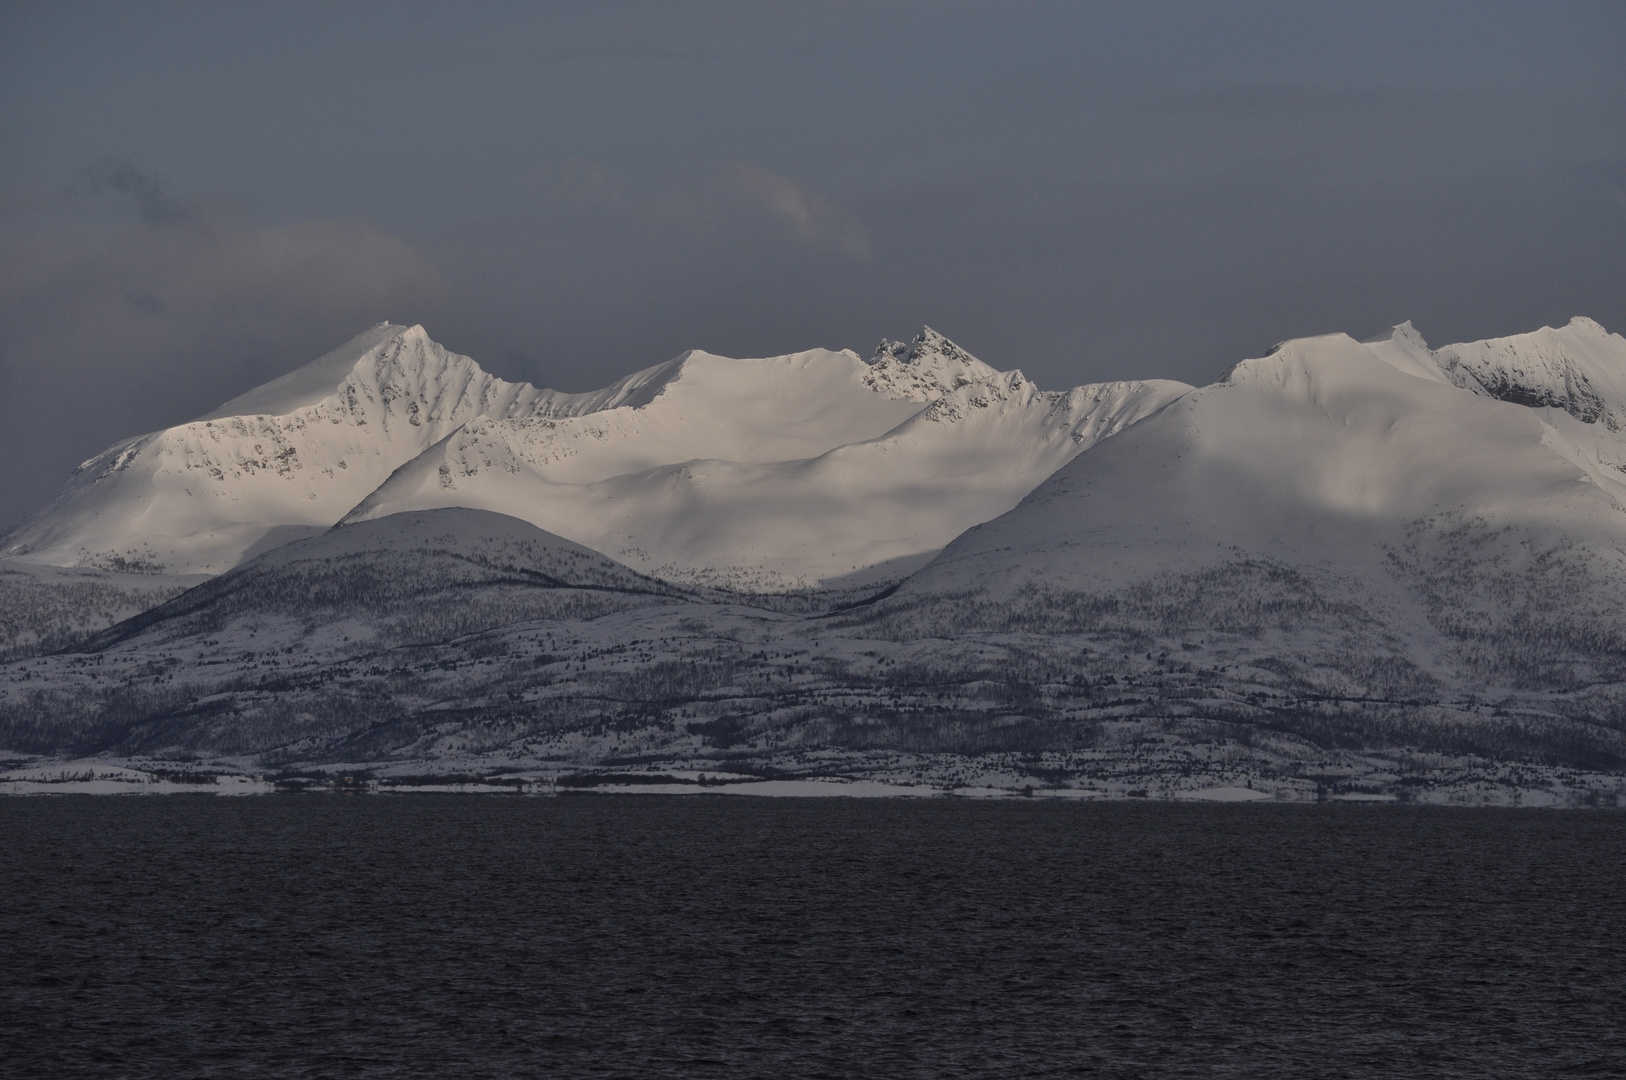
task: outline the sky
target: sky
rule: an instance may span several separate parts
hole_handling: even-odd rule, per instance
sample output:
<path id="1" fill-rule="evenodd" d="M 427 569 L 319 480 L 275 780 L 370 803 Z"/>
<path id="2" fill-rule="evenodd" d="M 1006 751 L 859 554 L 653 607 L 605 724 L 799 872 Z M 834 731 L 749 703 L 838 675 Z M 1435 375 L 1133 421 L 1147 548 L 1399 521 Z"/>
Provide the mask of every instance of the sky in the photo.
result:
<path id="1" fill-rule="evenodd" d="M 768 356 L 821 346 L 862 352 L 930 324 L 999 369 L 1020 368 L 1045 388 L 1153 376 L 1203 383 L 1287 337 L 1341 330 L 1363 337 L 1409 318 L 1434 345 L 1521 332 L 1583 314 L 1626 332 L 1626 5 L 1617 2 L 1063 3 L 254 4 L 30 3 L 0 3 L 0 529 L 52 495 L 77 463 L 119 440 L 187 420 L 334 347 L 378 320 L 424 325 L 436 340 L 503 377 L 580 392 L 695 347 L 730 356 Z"/>

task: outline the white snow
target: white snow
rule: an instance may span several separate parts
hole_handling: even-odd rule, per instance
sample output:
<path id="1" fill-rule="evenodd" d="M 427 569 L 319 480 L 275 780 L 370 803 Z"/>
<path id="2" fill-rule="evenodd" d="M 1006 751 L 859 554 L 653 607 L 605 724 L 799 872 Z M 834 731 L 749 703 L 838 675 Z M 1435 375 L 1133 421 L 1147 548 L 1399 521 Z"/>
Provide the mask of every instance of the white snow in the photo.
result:
<path id="1" fill-rule="evenodd" d="M 314 361 L 232 399 L 197 420 L 203 421 L 242 416 L 284 416 L 322 403 L 349 377 L 358 362 L 358 358 L 386 346 L 400 334 L 403 328 L 384 321 Z"/>
<path id="2" fill-rule="evenodd" d="M 86 649 L 15 659 L 0 670 L 0 704 L 25 722 L 103 723 L 112 710 L 166 718 L 130 751 L 252 774 L 262 753 L 336 769 L 335 754 L 403 781 L 452 772 L 541 790 L 569 773 L 629 774 L 616 791 L 730 794 L 928 795 L 1077 798 L 1310 799 L 1623 804 L 1620 774 L 1582 755 L 1615 752 L 1622 688 L 1619 612 L 1626 606 L 1626 438 L 1608 419 L 1625 405 L 1626 342 L 1578 319 L 1564 329 L 1432 351 L 1408 323 L 1364 344 L 1340 334 L 1290 341 L 1199 391 L 1168 383 L 1109 384 L 1046 394 L 1017 372 L 996 373 L 929 331 L 864 363 L 851 354 L 819 351 L 745 362 L 693 352 L 589 395 L 564 395 L 498 382 L 409 330 L 362 343 L 340 390 L 287 416 L 226 417 L 160 434 L 172 441 L 251 421 L 272 425 L 312 459 L 342 438 L 418 456 L 374 489 L 341 529 L 240 515 L 262 548 L 302 527 L 321 534 L 271 549 Z M 162 561 L 163 474 L 127 442 L 69 487 L 54 522 L 65 530 L 102 528 L 86 506 L 124 513 L 119 573 L 44 567 L 0 574 L 11 598 L 89 625 L 120 609 L 129 572 Z M 680 578 L 766 585 L 894 575 L 929 557 L 932 539 L 981 518 L 893 594 L 831 613 L 824 597 L 743 598 L 669 586 L 634 573 L 614 558 Z M 0 779 L 28 791 L 162 789 L 55 764 Z M 1512 725 L 1575 759 L 1555 765 L 1475 743 Z M 1075 725 L 1091 740 L 1033 757 L 1023 738 Z M 404 721 L 370 748 L 349 725 L 388 713 Z M 1001 732 L 1009 747 L 965 756 L 961 732 Z M 219 496 L 270 506 L 254 474 Z M 1328 747 L 1317 724 L 1345 725 L 1355 744 Z M 266 403 L 302 401 L 287 385 Z"/>
<path id="3" fill-rule="evenodd" d="M 1588 425 L 1557 409 L 1533 409 L 1456 388 L 1423 365 L 1429 354 L 1410 342 L 1389 340 L 1363 345 L 1341 334 L 1286 342 L 1267 357 L 1241 362 L 1223 380 L 1188 395 L 1065 466 L 1009 513 L 964 534 L 905 586 L 908 591 L 950 591 L 975 586 L 1007 597 L 1029 583 L 1072 589 L 1113 588 L 1158 573 L 1204 569 L 1248 557 L 1278 559 L 1365 579 L 1372 588 L 1389 589 L 1384 560 L 1415 529 L 1473 523 L 1511 531 L 1499 555 L 1515 567 L 1560 543 L 1579 544 L 1598 557 L 1617 563 L 1626 544 L 1626 491 L 1615 463 L 1626 461 L 1626 443 L 1601 424 Z"/>
<path id="4" fill-rule="evenodd" d="M 753 362 L 757 380 L 812 383 L 807 389 L 764 388 L 748 410 L 724 394 L 675 395 L 571 422 L 544 420 L 475 421 L 397 473 L 346 520 L 364 520 L 412 509 L 459 505 L 480 507 L 522 518 L 658 576 L 748 588 L 802 587 L 826 583 L 884 564 L 922 560 L 968 527 L 1010 509 L 1034 485 L 1098 440 L 1149 414 L 1190 389 L 1179 382 L 1123 383 L 1084 387 L 1065 395 L 1040 392 L 1017 371 L 963 384 L 925 406 L 849 388 L 840 407 L 819 391 L 831 381 L 830 367 L 844 377 L 848 353 Z M 803 450 L 815 451 L 814 432 L 836 433 L 840 443 L 802 458 L 775 459 L 789 433 L 809 430 Z M 852 417 L 883 416 L 905 402 L 906 420 L 858 440 Z M 685 441 L 693 459 L 615 474 L 638 454 L 653 459 Z M 847 418 L 845 424 L 808 425 L 796 411 L 810 407 Z M 780 433 L 773 441 L 741 428 L 751 427 Z"/>
<path id="5" fill-rule="evenodd" d="M 335 524 L 430 508 L 471 507 L 516 517 L 648 573 L 684 582 L 763 590 L 888 582 L 912 572 L 955 541 L 910 588 L 961 588 L 963 563 L 980 588 L 1017 588 L 1030 579 L 1079 588 L 1132 580 L 1150 571 L 1215 566 L 1241 552 L 1369 573 L 1411 523 L 1474 520 L 1521 528 L 1531 537 L 1615 545 L 1626 488 L 1626 340 L 1578 317 L 1562 328 L 1432 350 L 1408 322 L 1363 344 L 1339 334 L 1288 342 L 1199 391 L 1168 381 L 1097 384 L 1061 393 L 1040 391 L 1018 371 L 998 372 L 928 327 L 908 343 L 884 342 L 872 360 L 828 349 L 743 361 L 692 351 L 587 394 L 567 394 L 501 381 L 430 340 L 422 328 L 380 324 L 311 364 L 228 402 L 200 420 L 117 444 L 80 468 L 58 496 L 5 536 L 0 557 L 137 574 L 213 574 Z"/>
<path id="6" fill-rule="evenodd" d="M 49 564 L 147 572 L 220 573 L 260 550 L 326 529 L 400 466 L 475 416 L 535 408 L 547 395 L 528 386 L 505 383 L 483 372 L 471 359 L 446 352 L 419 328 L 384 325 L 366 332 L 318 361 L 237 399 L 202 419 L 117 444 L 79 468 L 59 495 L 7 534 L 0 555 Z M 286 412 L 232 412 L 275 408 Z"/>
<path id="7" fill-rule="evenodd" d="M 1121 383 L 1043 394 L 1018 372 L 999 373 L 927 327 L 910 343 L 884 342 L 871 363 L 848 351 L 815 350 L 765 359 L 731 359 L 694 350 L 587 394 L 567 394 L 501 381 L 430 340 L 422 328 L 380 324 L 314 362 L 226 403 L 199 420 L 117 444 L 80 468 L 57 497 L 5 536 L 0 555 L 36 563 L 136 573 L 214 574 L 333 525 L 418 509 L 469 506 L 516 516 L 654 574 L 760 590 L 897 580 L 967 527 L 1003 512 L 1075 454 L 1190 389 L 1179 383 Z"/>
<path id="8" fill-rule="evenodd" d="M 1595 321 L 1579 316 L 1561 328 L 1544 327 L 1531 333 L 1443 347 L 1434 356 L 1441 371 L 1455 384 L 1473 392 L 1528 405 L 1545 405 L 1563 409 L 1587 423 L 1599 423 L 1612 432 L 1626 431 L 1626 338 L 1608 332 Z"/>

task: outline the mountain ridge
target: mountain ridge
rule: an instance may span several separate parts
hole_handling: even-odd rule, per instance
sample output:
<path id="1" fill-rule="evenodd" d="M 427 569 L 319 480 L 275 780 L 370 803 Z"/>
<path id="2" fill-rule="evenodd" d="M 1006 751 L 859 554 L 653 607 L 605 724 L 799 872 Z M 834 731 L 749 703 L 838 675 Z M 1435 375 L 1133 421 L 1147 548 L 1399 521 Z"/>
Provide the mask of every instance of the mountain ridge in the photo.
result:
<path id="1" fill-rule="evenodd" d="M 222 408 L 289 408 L 289 412 L 224 415 L 218 409 L 197 420 L 121 442 L 81 465 L 60 494 L 6 533 L 0 556 L 64 565 L 216 573 L 236 563 L 279 528 L 289 538 L 325 528 L 400 465 L 473 416 L 486 411 L 507 412 L 534 406 L 536 390 L 490 377 L 469 358 L 446 352 L 419 328 L 380 324 L 316 361 L 225 404 Z M 342 377 L 321 394 L 319 383 Z"/>
<path id="2" fill-rule="evenodd" d="M 909 342 L 883 342 L 869 362 L 849 351 L 812 350 L 773 358 L 735 360 L 695 349 L 586 393 L 570 394 L 502 381 L 433 342 L 422 328 L 383 323 L 311 363 L 233 399 L 196 421 L 122 442 L 82 466 L 60 495 L 5 534 L 0 557 L 128 572 L 220 572 L 278 544 L 390 510 L 468 504 L 518 516 L 679 579 L 772 590 L 796 589 L 929 555 L 969 524 L 1006 509 L 1068 455 L 1029 448 L 1030 441 L 1047 442 L 1059 407 L 1078 450 L 1125 418 L 1100 388 L 1048 395 L 1022 392 L 1024 376 L 996 371 L 927 326 Z M 841 448 L 899 436 L 914 415 L 952 424 L 995 401 L 1030 412 L 1027 424 L 989 435 L 975 449 L 995 462 L 972 477 L 942 484 L 878 536 L 867 536 L 863 515 L 847 515 L 846 532 L 817 557 L 793 536 L 816 526 L 806 508 L 830 503 L 853 478 L 803 465 Z M 664 536 L 697 536 L 684 515 L 716 513 L 693 483 L 701 471 L 709 493 L 732 476 L 751 484 L 765 465 L 807 483 L 816 472 L 835 487 L 780 501 L 752 536 L 665 546 Z M 652 483 L 668 493 L 665 516 L 625 522 L 625 490 Z M 870 470 L 861 487 L 887 488 L 888 455 L 848 455 L 845 467 Z M 1184 391 L 1184 383 L 1114 384 L 1105 392 L 1139 402 L 1148 386 L 1162 399 Z M 892 485 L 892 499 L 907 502 L 930 462 Z M 1086 404 L 1102 407 L 1105 423 L 1067 416 Z M 696 493 L 688 506 L 675 493 L 685 486 Z"/>
<path id="3" fill-rule="evenodd" d="M 0 590 L 23 584 L 54 651 L 0 663 L 0 744 L 26 761 L 72 758 L 125 767 L 383 778 L 473 775 L 529 787 L 780 777 L 866 779 L 947 792 L 1035 790 L 1073 797 L 1247 797 L 1626 806 L 1626 437 L 1609 425 L 1626 339 L 1573 321 L 1564 329 L 1435 350 L 1407 323 L 1364 343 L 1342 334 L 1290 340 L 1202 388 L 1143 382 L 1043 392 L 1017 370 L 985 375 L 929 336 L 877 350 L 898 398 L 861 384 L 866 364 L 851 353 L 799 353 L 772 363 L 690 355 L 603 398 L 645 403 L 574 416 L 473 416 L 375 490 L 440 493 L 441 465 L 462 467 L 452 493 L 556 507 L 571 528 L 596 521 L 594 543 L 488 507 L 373 504 L 357 521 L 266 551 L 170 600 L 179 578 L 141 594 L 160 606 L 86 642 L 93 604 L 123 615 L 142 600 L 103 570 L 0 574 Z M 862 401 L 864 437 L 788 460 L 687 459 L 617 474 L 613 462 L 711 436 L 744 451 L 825 436 L 823 404 Z M 780 427 L 729 403 L 718 425 L 692 434 L 696 403 L 724 385 L 750 397 L 782 376 L 832 395 L 790 394 L 810 423 Z M 936 554 L 900 543 L 949 522 L 945 502 L 971 521 Z M 695 569 L 739 564 L 755 545 L 777 579 L 707 578 Z M 868 569 L 830 576 L 832 554 L 860 533 Z M 74 602 L 41 603 L 59 575 Z M 649 532 L 661 547 L 617 558 Z"/>

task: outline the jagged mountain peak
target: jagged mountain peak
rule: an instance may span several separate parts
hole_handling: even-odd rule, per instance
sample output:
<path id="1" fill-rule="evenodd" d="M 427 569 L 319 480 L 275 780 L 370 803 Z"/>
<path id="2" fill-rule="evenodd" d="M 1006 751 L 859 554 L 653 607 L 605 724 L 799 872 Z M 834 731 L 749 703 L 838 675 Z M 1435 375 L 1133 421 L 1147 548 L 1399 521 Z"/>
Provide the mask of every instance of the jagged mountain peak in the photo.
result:
<path id="1" fill-rule="evenodd" d="M 399 467 L 477 415 L 506 415 L 531 410 L 544 394 L 525 384 L 510 384 L 483 371 L 472 359 L 445 350 L 422 329 L 381 322 L 313 362 L 235 398 L 200 419 L 122 442 L 81 466 L 58 496 L 7 533 L 0 554 L 59 565 L 118 566 L 135 562 L 176 573 L 219 573 L 257 551 L 327 527 Z"/>
<path id="2" fill-rule="evenodd" d="M 888 362 L 926 367 L 947 363 L 961 365 L 970 369 L 985 369 L 989 374 L 995 371 L 944 335 L 929 326 L 923 325 L 920 331 L 908 342 L 882 339 L 870 364 L 876 365 Z"/>
<path id="3" fill-rule="evenodd" d="M 1441 373 L 1432 351 L 1421 333 L 1407 320 L 1393 326 L 1386 331 L 1360 342 L 1367 350 L 1403 372 L 1433 382 L 1449 381 Z"/>
<path id="4" fill-rule="evenodd" d="M 878 392 L 924 402 L 929 401 L 973 383 L 1000 377 L 1001 373 L 978 359 L 942 334 L 924 325 L 910 342 L 883 340 L 878 346 L 864 379 L 865 384 Z"/>
<path id="5" fill-rule="evenodd" d="M 912 363 L 934 354 L 957 358 L 963 361 L 976 362 L 974 357 L 942 334 L 929 326 L 923 325 L 920 331 L 908 342 L 883 339 L 877 348 L 875 362 L 879 361 L 884 357 L 891 357 L 902 362 Z"/>
<path id="6" fill-rule="evenodd" d="M 874 537 L 890 507 L 893 554 L 917 555 L 952 538 L 964 526 L 1003 510 L 1085 447 L 1161 409 L 1191 388 L 1162 382 L 1044 393 L 1017 370 L 998 372 L 928 325 L 906 342 L 884 341 L 868 364 L 853 352 L 818 349 L 762 359 L 735 359 L 692 350 L 591 393 L 565 394 L 501 380 L 433 341 L 422 327 L 380 323 L 314 362 L 239 397 L 198 421 L 116 444 L 77 472 L 59 497 L 6 536 L 0 555 L 58 565 L 150 566 L 172 572 L 217 573 L 253 555 L 344 519 L 373 518 L 401 510 L 466 505 L 512 514 L 651 571 L 709 572 L 724 563 L 768 574 L 795 546 L 798 578 L 825 580 L 880 557 Z M 1269 391 L 1271 401 L 1324 409 L 1335 399 L 1353 402 L 1352 420 L 1395 396 L 1397 372 L 1435 384 L 1436 391 L 1563 409 L 1592 428 L 1546 411 L 1538 416 L 1571 462 L 1613 492 L 1626 459 L 1616 434 L 1626 422 L 1626 340 L 1578 318 L 1561 328 L 1432 351 L 1409 321 L 1363 343 L 1343 334 L 1292 339 L 1261 358 L 1246 360 L 1196 399 L 1230 396 L 1244 382 Z"/>
<path id="7" fill-rule="evenodd" d="M 945 388 L 991 371 L 927 334 L 905 377 L 865 380 L 872 371 L 854 352 L 819 349 L 764 359 L 730 359 L 694 349 L 596 391 L 571 395 L 502 380 L 431 339 L 423 327 L 383 322 L 369 328 L 331 353 L 233 399 L 198 420 L 118 443 L 82 466 L 59 495 L 6 534 L 0 555 L 60 565 L 150 565 L 174 572 L 217 573 L 266 548 L 331 525 L 374 493 L 395 471 L 457 433 L 460 471 L 488 468 L 496 445 L 520 437 L 526 458 L 557 480 L 590 482 L 666 463 L 713 457 L 752 463 L 812 457 L 839 445 L 874 437 L 896 426 Z"/>
<path id="8" fill-rule="evenodd" d="M 282 416 L 316 404 L 335 393 L 363 360 L 387 351 L 392 344 L 413 340 L 438 349 L 421 326 L 406 327 L 385 321 L 367 329 L 337 348 L 311 362 L 229 400 L 196 420 L 205 421 L 234 416 Z"/>
<path id="9" fill-rule="evenodd" d="M 1429 347 L 1424 337 L 1410 320 L 1404 320 L 1379 333 L 1362 340 L 1362 344 L 1371 345 L 1393 344 L 1415 349 L 1429 351 Z"/>
<path id="10" fill-rule="evenodd" d="M 471 405 L 477 413 L 505 414 L 534 411 L 570 397 L 522 383 L 510 383 L 485 371 L 470 357 L 450 351 L 431 338 L 423 325 L 404 326 L 383 321 L 314 361 L 228 401 L 193 423 L 260 417 L 287 417 L 312 409 L 354 414 L 365 404 L 375 408 L 386 423 L 398 411 L 414 426 L 437 415 L 463 415 Z"/>

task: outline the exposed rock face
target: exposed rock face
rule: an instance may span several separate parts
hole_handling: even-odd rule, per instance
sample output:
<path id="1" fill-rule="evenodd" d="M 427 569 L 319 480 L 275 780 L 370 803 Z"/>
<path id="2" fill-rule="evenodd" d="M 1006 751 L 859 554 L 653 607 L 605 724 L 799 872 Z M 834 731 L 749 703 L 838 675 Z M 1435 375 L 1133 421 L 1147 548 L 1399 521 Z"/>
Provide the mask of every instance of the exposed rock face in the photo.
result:
<path id="1" fill-rule="evenodd" d="M 1586 423 L 1601 423 L 1615 433 L 1626 429 L 1626 339 L 1610 333 L 1594 321 L 1579 316 L 1560 329 L 1545 328 L 1531 333 L 1443 347 L 1434 354 L 1443 373 L 1458 387 L 1523 406 L 1559 408 Z"/>

